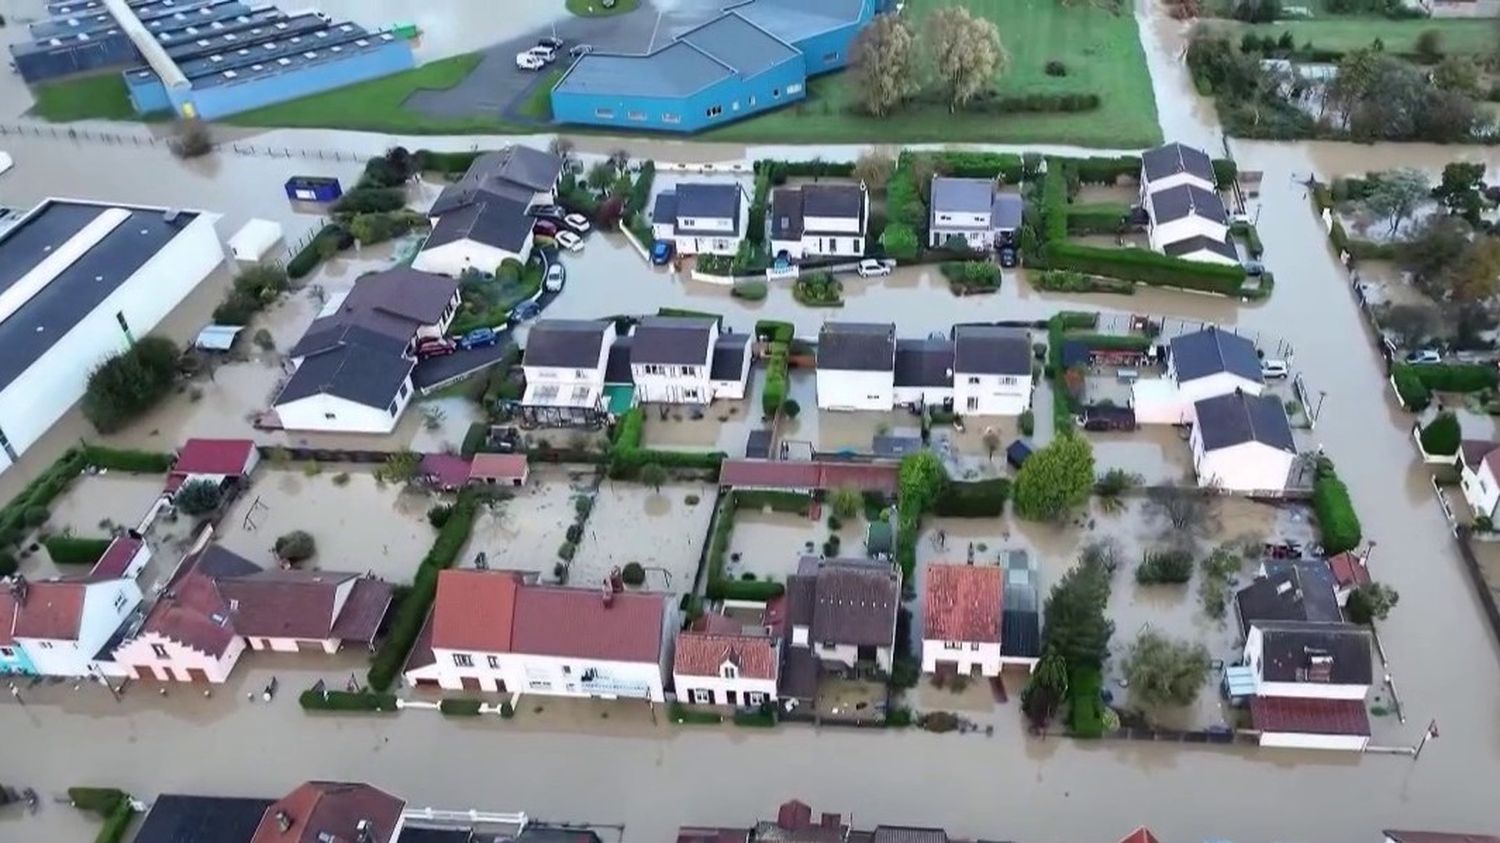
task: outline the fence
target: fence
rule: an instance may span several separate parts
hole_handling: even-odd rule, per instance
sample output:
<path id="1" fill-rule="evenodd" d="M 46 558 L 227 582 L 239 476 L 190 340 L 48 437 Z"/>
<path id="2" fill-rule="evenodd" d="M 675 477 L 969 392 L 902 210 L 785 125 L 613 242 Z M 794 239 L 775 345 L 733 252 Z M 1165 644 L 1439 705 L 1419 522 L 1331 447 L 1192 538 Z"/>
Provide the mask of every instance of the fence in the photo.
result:
<path id="1" fill-rule="evenodd" d="M 43 124 L 0 124 L 0 137 L 32 137 L 113 146 L 171 149 L 174 137 L 83 127 L 61 127 Z M 214 144 L 215 151 L 249 157 L 261 157 L 279 159 L 299 158 L 313 160 L 359 163 L 367 159 L 369 155 L 340 150 L 300 148 L 264 145 L 235 141 Z"/>
<path id="2" fill-rule="evenodd" d="M 1454 529 L 1455 539 L 1466 569 L 1480 600 L 1485 617 L 1496 640 L 1500 642 L 1500 606 L 1497 606 L 1495 593 L 1486 581 L 1471 543 L 1473 539 L 1469 527 L 1459 526 Z"/>

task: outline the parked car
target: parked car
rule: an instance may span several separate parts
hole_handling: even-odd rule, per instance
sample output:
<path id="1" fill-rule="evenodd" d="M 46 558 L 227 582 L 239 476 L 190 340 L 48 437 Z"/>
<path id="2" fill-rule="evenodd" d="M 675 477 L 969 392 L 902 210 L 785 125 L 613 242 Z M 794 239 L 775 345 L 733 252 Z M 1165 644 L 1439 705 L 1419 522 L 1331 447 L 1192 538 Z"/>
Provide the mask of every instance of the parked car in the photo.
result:
<path id="1" fill-rule="evenodd" d="M 544 290 L 551 292 L 557 292 L 562 290 L 564 285 L 566 274 L 565 270 L 562 264 L 553 262 L 548 267 L 544 283 Z"/>
<path id="2" fill-rule="evenodd" d="M 591 226 L 589 220 L 581 214 L 577 213 L 573 213 L 567 215 L 563 220 L 565 224 L 575 232 L 579 234 L 584 234 L 590 231 Z"/>
<path id="3" fill-rule="evenodd" d="M 527 51 L 530 55 L 536 56 L 544 62 L 549 64 L 556 60 L 557 56 L 557 52 L 556 48 L 549 46 L 536 46 Z"/>
<path id="4" fill-rule="evenodd" d="M 527 210 L 527 214 L 533 217 L 544 219 L 559 220 L 564 218 L 566 212 L 561 206 L 555 205 L 532 205 Z"/>
<path id="5" fill-rule="evenodd" d="M 1261 371 L 1263 379 L 1269 380 L 1284 379 L 1289 376 L 1289 367 L 1286 361 L 1277 359 L 1263 359 L 1261 362 Z"/>
<path id="6" fill-rule="evenodd" d="M 515 62 L 517 68 L 523 70 L 534 71 L 542 69 L 546 63 L 544 59 L 528 51 L 516 55 Z"/>
<path id="7" fill-rule="evenodd" d="M 1411 364 L 1436 364 L 1441 363 L 1441 355 L 1437 350 L 1429 348 L 1413 350 L 1404 356 L 1404 362 Z"/>
<path id="8" fill-rule="evenodd" d="M 866 278 L 890 275 L 893 270 L 891 265 L 885 261 L 873 259 L 866 259 L 860 261 L 856 269 L 858 276 Z"/>
<path id="9" fill-rule="evenodd" d="M 1114 406 L 1091 406 L 1086 407 L 1080 421 L 1083 428 L 1088 431 L 1100 432 L 1105 431 L 1134 431 L 1138 425 L 1133 408 Z"/>
<path id="10" fill-rule="evenodd" d="M 561 230 L 556 233 L 555 238 L 558 245 L 570 251 L 576 251 L 582 248 L 583 243 L 581 238 L 574 232 L 566 230 Z"/>
<path id="11" fill-rule="evenodd" d="M 429 338 L 419 342 L 416 349 L 418 359 L 426 359 L 453 354 L 457 349 L 457 344 L 452 340 L 445 338 Z"/>
<path id="12" fill-rule="evenodd" d="M 498 335 L 490 328 L 478 328 L 470 331 L 458 338 L 457 343 L 459 348 L 466 350 L 492 346 L 498 342 Z"/>
<path id="13" fill-rule="evenodd" d="M 557 223 L 553 221 L 545 219 L 538 219 L 533 225 L 533 233 L 537 235 L 552 237 L 556 237 L 560 229 Z"/>
<path id="14" fill-rule="evenodd" d="M 1002 268 L 1015 268 L 1018 264 L 1018 253 L 1016 249 L 1010 246 L 1005 246 L 1000 248 L 998 254 L 999 262 Z"/>
<path id="15" fill-rule="evenodd" d="M 575 59 L 580 58 L 585 55 L 592 53 L 594 49 L 593 45 L 589 44 L 577 44 L 569 50 L 570 56 Z"/>
<path id="16" fill-rule="evenodd" d="M 651 252 L 651 260 L 652 264 L 659 266 L 665 265 L 669 263 L 672 257 L 674 249 L 671 242 L 658 240 L 653 244 Z"/>
<path id="17" fill-rule="evenodd" d="M 562 39 L 555 36 L 547 36 L 539 39 L 537 43 L 539 47 L 549 48 L 555 51 L 562 48 L 566 42 Z"/>
<path id="18" fill-rule="evenodd" d="M 515 308 L 510 315 L 510 321 L 513 322 L 525 321 L 536 317 L 541 312 L 541 308 L 535 301 L 528 301 L 522 303 Z"/>

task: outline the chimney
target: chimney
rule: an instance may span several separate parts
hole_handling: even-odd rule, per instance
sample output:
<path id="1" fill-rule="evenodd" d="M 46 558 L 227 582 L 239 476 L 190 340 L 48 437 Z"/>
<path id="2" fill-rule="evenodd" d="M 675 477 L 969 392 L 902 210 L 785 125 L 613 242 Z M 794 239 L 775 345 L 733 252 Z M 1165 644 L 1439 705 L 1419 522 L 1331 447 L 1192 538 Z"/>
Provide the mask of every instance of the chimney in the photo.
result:
<path id="1" fill-rule="evenodd" d="M 621 569 L 618 565 L 611 569 L 608 581 L 608 585 L 611 590 L 617 593 L 623 591 L 624 586 Z"/>
<path id="2" fill-rule="evenodd" d="M 607 608 L 613 605 L 615 592 L 610 579 L 608 577 L 603 580 L 602 598 L 603 606 Z"/>
<path id="3" fill-rule="evenodd" d="M 275 815 L 275 819 L 279 830 L 283 834 L 287 833 L 290 829 L 292 824 L 290 816 L 283 810 L 278 810 Z"/>
<path id="4" fill-rule="evenodd" d="M 24 576 L 17 574 L 10 580 L 10 593 L 18 607 L 24 606 L 26 601 L 28 590 L 28 583 Z"/>
<path id="5" fill-rule="evenodd" d="M 824 812 L 821 816 L 821 826 L 826 829 L 831 829 L 836 830 L 840 828 L 841 824 L 841 814 Z"/>

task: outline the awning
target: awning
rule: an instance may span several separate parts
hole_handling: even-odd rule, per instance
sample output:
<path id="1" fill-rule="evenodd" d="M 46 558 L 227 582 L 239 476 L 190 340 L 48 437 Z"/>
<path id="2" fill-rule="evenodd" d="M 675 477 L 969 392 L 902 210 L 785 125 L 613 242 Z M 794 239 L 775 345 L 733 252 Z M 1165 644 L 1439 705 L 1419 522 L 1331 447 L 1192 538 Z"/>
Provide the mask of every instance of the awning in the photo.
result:
<path id="1" fill-rule="evenodd" d="M 259 261 L 282 236 L 282 228 L 278 223 L 263 219 L 252 219 L 241 228 L 228 242 L 235 260 L 248 261 Z"/>
<path id="2" fill-rule="evenodd" d="M 1252 696 L 1256 691 L 1256 680 L 1253 668 L 1247 665 L 1227 667 L 1225 675 L 1225 684 L 1230 698 Z"/>
<path id="3" fill-rule="evenodd" d="M 208 326 L 201 330 L 194 342 L 195 347 L 203 350 L 226 351 L 230 349 L 238 333 L 243 330 L 245 326 L 222 325 L 214 324 Z"/>

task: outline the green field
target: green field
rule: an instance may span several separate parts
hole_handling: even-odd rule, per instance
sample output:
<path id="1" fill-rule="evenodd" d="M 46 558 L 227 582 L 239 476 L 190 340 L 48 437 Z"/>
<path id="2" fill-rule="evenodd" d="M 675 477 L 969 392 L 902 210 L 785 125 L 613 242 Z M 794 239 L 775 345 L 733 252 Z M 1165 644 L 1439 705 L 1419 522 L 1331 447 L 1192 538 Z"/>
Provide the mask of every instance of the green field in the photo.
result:
<path id="1" fill-rule="evenodd" d="M 52 122 L 61 123 L 92 119 L 117 120 L 137 119 L 122 77 L 119 73 L 107 73 L 40 85 L 33 89 L 35 104 L 31 112 L 33 116 Z"/>
<path id="2" fill-rule="evenodd" d="M 1238 27 L 1255 31 L 1262 36 L 1279 37 L 1282 32 L 1291 31 L 1299 48 L 1310 42 L 1317 49 L 1347 51 L 1370 46 L 1378 37 L 1387 51 L 1402 53 L 1414 52 L 1416 39 L 1425 30 L 1436 30 L 1442 34 L 1442 48 L 1445 53 L 1460 54 L 1486 54 L 1496 48 L 1497 33 L 1495 20 L 1472 20 L 1445 19 L 1435 20 L 1395 20 L 1371 17 L 1330 17 L 1318 19 L 1292 20 Z"/>
<path id="3" fill-rule="evenodd" d="M 516 113 L 533 120 L 550 123 L 552 118 L 551 105 L 551 92 L 565 72 L 565 68 L 555 68 L 546 72 L 533 89 L 515 109 Z"/>
<path id="4" fill-rule="evenodd" d="M 1013 142 L 1049 142 L 1111 147 L 1149 146 L 1161 141 L 1153 91 L 1135 20 L 1127 3 L 1119 16 L 1081 1 L 1065 8 L 1056 0 L 963 0 L 962 5 L 995 21 L 1011 61 L 997 83 L 1003 97 L 1039 93 L 1096 93 L 1103 99 L 1099 110 L 1078 113 L 950 114 L 943 104 L 914 104 L 884 119 L 859 115 L 849 106 L 853 97 L 849 79 L 841 73 L 812 80 L 806 102 L 709 132 L 705 139 L 750 142 Z M 918 24 L 928 11 L 960 0 L 908 0 L 905 13 Z M 1065 77 L 1046 76 L 1044 66 L 1051 59 L 1063 60 L 1068 70 Z"/>

